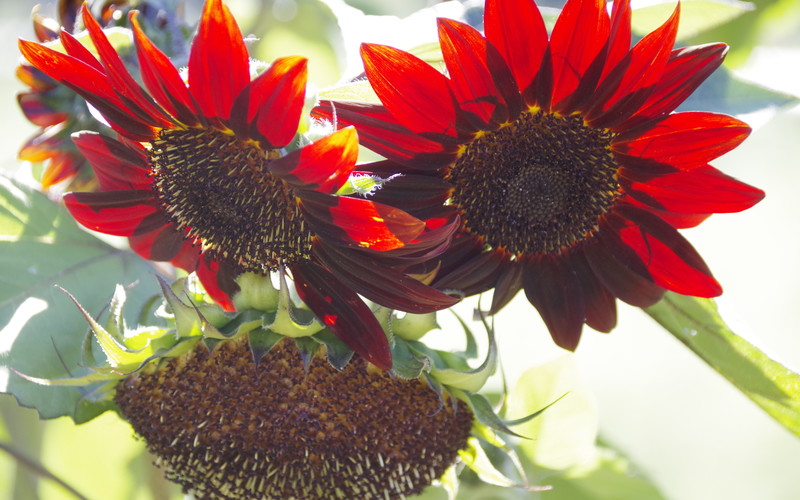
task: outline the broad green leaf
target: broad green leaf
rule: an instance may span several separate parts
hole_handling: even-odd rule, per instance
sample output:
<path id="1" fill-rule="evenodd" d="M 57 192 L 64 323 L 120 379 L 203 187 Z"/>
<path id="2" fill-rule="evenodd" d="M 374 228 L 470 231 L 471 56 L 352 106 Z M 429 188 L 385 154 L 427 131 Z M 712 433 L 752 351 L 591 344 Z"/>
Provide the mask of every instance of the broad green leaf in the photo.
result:
<path id="1" fill-rule="evenodd" d="M 370 84 L 367 80 L 357 80 L 323 90 L 319 93 L 318 97 L 322 100 L 345 101 L 362 102 L 379 104 L 381 103 Z"/>
<path id="2" fill-rule="evenodd" d="M 158 290 L 154 268 L 131 252 L 115 248 L 80 229 L 65 209 L 42 194 L 7 178 L 0 177 L 0 391 L 14 395 L 21 405 L 36 408 L 43 419 L 67 415 L 77 422 L 87 421 L 108 408 L 106 404 L 86 400 L 87 390 L 70 387 L 41 386 L 17 376 L 12 370 L 43 379 L 55 379 L 84 376 L 91 371 L 82 366 L 83 351 L 82 344 L 90 327 L 79 310 L 56 285 L 68 290 L 93 315 L 99 314 L 107 308 L 117 283 L 126 287 L 128 298 L 126 309 L 129 324 L 136 324 L 137 313 Z M 105 359 L 96 345 L 99 359 Z"/>
<path id="3" fill-rule="evenodd" d="M 646 310 L 648 314 L 785 427 L 795 435 L 800 436 L 800 374 L 796 373 L 769 357 L 755 346 L 736 334 L 724 323 L 713 300 L 684 296 L 669 292 L 663 300 Z"/>
<path id="4" fill-rule="evenodd" d="M 755 8 L 752 3 L 736 0 L 682 0 L 680 4 L 681 12 L 677 39 L 682 40 L 710 30 L 726 23 Z M 632 29 L 634 33 L 642 36 L 653 31 L 666 21 L 675 9 L 677 2 L 672 0 L 651 0 L 647 1 L 633 2 Z"/>

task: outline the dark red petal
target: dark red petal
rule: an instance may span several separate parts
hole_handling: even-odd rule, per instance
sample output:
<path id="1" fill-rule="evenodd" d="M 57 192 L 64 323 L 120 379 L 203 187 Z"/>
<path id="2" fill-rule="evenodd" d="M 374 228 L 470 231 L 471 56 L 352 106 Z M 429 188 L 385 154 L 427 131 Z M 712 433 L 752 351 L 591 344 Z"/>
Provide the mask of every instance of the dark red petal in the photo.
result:
<path id="1" fill-rule="evenodd" d="M 591 268 L 602 284 L 606 288 L 615 296 L 629 304 L 639 307 L 649 307 L 661 299 L 665 291 L 662 287 L 655 284 L 652 276 L 637 254 L 621 240 L 614 230 L 605 222 L 601 220 L 601 228 L 597 235 L 597 239 L 584 247 L 584 253 Z"/>
<path id="2" fill-rule="evenodd" d="M 100 26 L 88 10 L 88 4 L 84 3 L 82 7 L 82 19 L 89 32 L 93 44 L 99 55 L 109 81 L 117 94 L 142 121 L 151 125 L 163 128 L 171 126 L 173 121 L 156 105 L 129 73 L 119 55 L 111 44 Z"/>
<path id="3" fill-rule="evenodd" d="M 333 121 L 340 126 L 352 125 L 357 128 L 361 144 L 381 155 L 402 164 L 421 170 L 432 170 L 441 168 L 449 164 L 456 158 L 458 141 L 446 145 L 441 142 L 427 139 L 415 134 L 400 124 L 383 106 L 372 104 L 323 101 L 314 111 L 314 115 Z"/>
<path id="4" fill-rule="evenodd" d="M 328 195 L 311 191 L 299 191 L 299 203 L 313 231 L 323 237 L 347 246 L 357 246 L 382 251 L 398 248 L 414 240 L 425 228 L 425 223 L 401 210 L 361 198 Z"/>
<path id="5" fill-rule="evenodd" d="M 574 351 L 579 343 L 584 321 L 585 313 L 584 299 L 580 284 L 566 256 L 546 256 L 525 262 L 523 274 L 523 288 L 528 299 L 538 310 L 556 344 L 565 349 Z"/>
<path id="6" fill-rule="evenodd" d="M 370 309 L 361 300 L 356 293 L 345 287 L 331 273 L 314 263 L 299 263 L 291 269 L 298 295 L 303 301 L 332 332 L 349 347 L 369 362 L 382 369 L 387 370 L 391 369 L 393 362 L 387 338 L 381 326 Z"/>
<path id="7" fill-rule="evenodd" d="M 295 187 L 314 190 L 324 193 L 334 193 L 345 184 L 354 168 L 358 155 L 358 138 L 354 128 L 350 127 L 340 130 L 313 143 L 293 152 L 286 156 L 270 162 L 268 167 L 270 172 L 281 177 L 285 181 Z"/>
<path id="8" fill-rule="evenodd" d="M 151 191 L 138 190 L 128 191 L 90 192 L 68 193 L 64 195 L 64 203 L 76 220 L 87 228 L 110 235 L 127 236 L 149 232 L 155 230 L 165 223 L 163 218 L 158 220 L 148 219 L 150 215 L 160 212 L 160 202 Z M 148 224 L 141 225 L 146 219 Z"/>
<path id="9" fill-rule="evenodd" d="M 156 101 L 172 115 L 185 125 L 194 125 L 198 123 L 196 107 L 186 85 L 175 67 L 166 55 L 153 44 L 142 31 L 138 21 L 138 11 L 132 11 L 129 16 L 134 36 L 134 40 L 143 82 Z"/>
<path id="10" fill-rule="evenodd" d="M 147 175 L 149 170 L 147 155 L 141 150 L 135 150 L 109 137 L 93 132 L 84 131 L 72 135 L 73 142 L 90 163 L 98 179 L 102 191 L 125 190 L 147 190 L 152 182 Z"/>
<path id="11" fill-rule="evenodd" d="M 625 202 L 634 206 L 639 207 L 653 213 L 677 229 L 683 229 L 696 227 L 714 214 L 684 214 L 671 212 L 655 208 L 650 205 L 639 202 L 636 198 L 630 197 L 626 197 Z"/>
<path id="12" fill-rule="evenodd" d="M 630 0 L 615 0 L 612 6 L 610 32 L 604 69 L 601 78 L 601 82 L 616 65 L 629 53 L 631 45 L 631 15 Z"/>
<path id="13" fill-rule="evenodd" d="M 498 312 L 509 303 L 523 286 L 523 275 L 525 267 L 520 261 L 509 262 L 501 268 L 493 293 L 490 313 L 494 314 Z"/>
<path id="14" fill-rule="evenodd" d="M 371 44 L 363 44 L 361 50 L 365 71 L 371 85 L 383 104 L 399 123 L 415 133 L 431 133 L 457 137 L 458 133 L 456 129 L 457 115 L 456 99 L 452 93 L 447 78 L 427 63 L 412 54 L 387 46 Z"/>
<path id="15" fill-rule="evenodd" d="M 519 92 L 513 77 L 499 53 L 486 40 L 480 33 L 469 25 L 441 17 L 438 21 L 440 43 L 453 90 L 461 109 L 476 128 L 497 128 L 500 124 L 509 121 L 509 107 L 507 102 L 513 102 L 514 113 L 518 113 L 521 107 Z"/>
<path id="16" fill-rule="evenodd" d="M 690 243 L 686 240 L 670 225 L 654 215 L 638 208 L 621 204 L 616 209 L 620 216 L 612 221 L 621 240 L 636 252 L 652 276 L 655 283 L 670 290 L 683 294 L 704 297 L 714 297 L 723 293 L 720 285 L 713 277 L 706 264 Z"/>
<path id="17" fill-rule="evenodd" d="M 487 0 L 484 15 L 484 21 L 486 37 L 503 56 L 513 75 L 520 91 L 526 91 L 534 82 L 540 67 L 547 45 L 547 31 L 541 14 L 535 3 L 529 0 Z"/>
<path id="18" fill-rule="evenodd" d="M 43 95 L 39 92 L 25 92 L 17 94 L 17 101 L 26 118 L 34 124 L 41 127 L 46 127 L 58 124 L 65 121 L 69 118 L 69 113 L 54 111 L 50 104 L 43 99 Z"/>
<path id="19" fill-rule="evenodd" d="M 578 251 L 572 255 L 571 265 L 580 284 L 585 303 L 585 320 L 586 324 L 598 331 L 608 333 L 616 326 L 617 320 L 616 300 L 614 296 L 601 282 L 589 265 L 583 252 Z"/>
<path id="20" fill-rule="evenodd" d="M 469 296 L 491 289 L 496 285 L 498 274 L 508 262 L 506 257 L 498 251 L 488 251 L 468 255 L 455 266 L 449 268 L 444 272 L 439 273 L 433 283 L 436 288 L 443 290 L 455 290 Z"/>
<path id="21" fill-rule="evenodd" d="M 670 18 L 658 29 L 648 34 L 638 42 L 601 84 L 596 91 L 593 104 L 586 114 L 587 123 L 599 128 L 609 128 L 626 120 L 644 103 L 661 77 L 663 69 L 669 59 L 677 34 L 680 9 L 679 3 Z"/>
<path id="22" fill-rule="evenodd" d="M 342 282 L 357 293 L 385 307 L 419 314 L 432 312 L 449 307 L 457 303 L 460 299 L 444 294 L 397 270 L 379 265 L 366 254 L 347 249 L 341 249 L 317 240 L 314 246 L 314 251 L 320 262 L 332 272 Z"/>
<path id="23" fill-rule="evenodd" d="M 219 304 L 226 310 L 231 311 L 235 310 L 232 298 L 239 289 L 235 281 L 236 276 L 236 272 L 228 266 L 212 257 L 208 252 L 202 254 L 198 262 L 196 272 L 197 276 L 208 294 Z"/>
<path id="24" fill-rule="evenodd" d="M 188 66 L 188 79 L 190 92 L 195 98 L 204 117 L 217 117 L 227 120 L 230 115 L 233 100 L 250 81 L 249 66 L 249 58 L 243 37 L 235 20 L 229 10 L 221 0 L 206 0 L 197 33 L 192 44 Z"/>
<path id="25" fill-rule="evenodd" d="M 657 83 L 652 93 L 641 107 L 630 120 L 621 124 L 619 128 L 628 128 L 637 123 L 665 115 L 673 111 L 707 79 L 722 63 L 729 47 L 722 43 L 699 46 L 685 47 L 673 51 L 660 79 Z"/>
<path id="26" fill-rule="evenodd" d="M 683 171 L 654 178 L 646 182 L 627 181 L 625 177 L 626 168 L 620 169 L 621 184 L 627 193 L 641 202 L 653 207 L 671 212 L 697 214 L 702 213 L 730 213 L 742 211 L 758 203 L 765 195 L 763 191 L 739 181 L 707 165 L 690 171 Z"/>
<path id="27" fill-rule="evenodd" d="M 304 104 L 307 79 L 307 59 L 295 56 L 276 59 L 268 69 L 252 82 L 250 89 L 250 103 L 248 111 L 248 121 L 255 119 L 257 129 L 273 147 L 282 147 L 288 144 L 294 137 L 297 131 Z"/>
<path id="28" fill-rule="evenodd" d="M 86 160 L 80 154 L 73 152 L 61 152 L 51 158 L 44 171 L 41 180 L 42 188 L 45 190 L 62 181 L 77 175 L 81 168 L 86 164 Z"/>
<path id="29" fill-rule="evenodd" d="M 148 260 L 164 262 L 173 260 L 185 250 L 186 245 L 193 246 L 186 236 L 185 231 L 180 231 L 174 223 L 166 223 L 162 213 L 155 213 L 148 216 L 149 221 L 143 221 L 144 226 L 156 226 L 155 230 L 145 233 L 129 236 L 129 243 L 132 249 L 139 255 Z M 186 271 L 190 272 L 195 269 L 194 265 Z"/>
<path id="30" fill-rule="evenodd" d="M 557 108 L 562 100 L 572 95 L 578 88 L 588 69 L 594 64 L 605 48 L 610 30 L 610 23 L 606 8 L 605 0 L 568 0 L 555 25 L 550 40 L 550 50 L 553 72 L 552 108 Z"/>
<path id="31" fill-rule="evenodd" d="M 612 141 L 612 149 L 619 157 L 620 162 L 628 166 L 647 166 L 653 163 L 661 165 L 670 165 L 682 170 L 690 170 L 707 164 L 712 160 L 737 147 L 749 134 L 751 130 L 744 122 L 727 115 L 704 112 L 684 112 L 670 115 L 633 130 L 622 134 Z"/>

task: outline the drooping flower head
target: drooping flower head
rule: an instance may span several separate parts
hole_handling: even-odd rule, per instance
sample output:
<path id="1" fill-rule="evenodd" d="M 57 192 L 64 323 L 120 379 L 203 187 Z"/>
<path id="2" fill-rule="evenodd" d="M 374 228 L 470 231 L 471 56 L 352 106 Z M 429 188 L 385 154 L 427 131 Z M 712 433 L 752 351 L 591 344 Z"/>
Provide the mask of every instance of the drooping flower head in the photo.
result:
<path id="1" fill-rule="evenodd" d="M 98 192 L 68 193 L 63 200 L 75 218 L 85 226 L 103 233 L 128 237 L 132 248 L 145 258 L 172 263 L 197 274 L 209 293 L 222 305 L 231 309 L 238 287 L 234 278 L 247 272 L 265 275 L 288 268 L 300 297 L 335 334 L 367 360 L 385 369 L 392 364 L 386 336 L 369 308 L 359 299 L 357 292 L 390 307 L 416 312 L 430 311 L 451 305 L 455 299 L 425 286 L 394 268 L 380 252 L 397 251 L 404 261 L 422 258 L 442 245 L 455 225 L 445 219 L 425 222 L 394 208 L 359 197 L 334 196 L 351 174 L 357 154 L 357 136 L 351 127 L 304 146 L 296 136 L 304 102 L 306 81 L 306 60 L 297 56 L 278 59 L 254 78 L 242 34 L 222 0 L 207 0 L 190 53 L 186 78 L 140 29 L 135 11 L 129 15 L 144 89 L 125 68 L 97 21 L 83 7 L 83 20 L 89 32 L 97 57 L 66 31 L 60 35 L 66 54 L 36 43 L 20 41 L 21 52 L 37 68 L 78 93 L 103 115 L 118 136 L 117 140 L 93 133 L 78 134 L 73 140 L 92 165 L 102 189 Z M 373 275 L 358 275 L 366 269 Z"/>
<path id="2" fill-rule="evenodd" d="M 630 0 L 615 1 L 609 16 L 605 0 L 568 0 L 549 37 L 541 14 L 532 0 L 486 0 L 485 35 L 458 21 L 439 19 L 439 35 L 447 76 L 413 55 L 391 47 L 367 44 L 361 48 L 366 74 L 382 105 L 346 102 L 324 103 L 316 113 L 357 127 L 362 143 L 407 170 L 402 182 L 388 184 L 378 195 L 399 202 L 418 215 L 458 213 L 463 221 L 461 231 L 442 260 L 434 286 L 475 294 L 494 288 L 491 310 L 497 312 L 521 289 L 538 310 L 557 344 L 571 350 L 577 346 L 584 323 L 606 333 L 616 325 L 616 298 L 642 308 L 656 303 L 666 290 L 702 297 L 719 296 L 721 288 L 700 256 L 676 229 L 694 227 L 713 213 L 742 211 L 761 200 L 763 192 L 723 174 L 708 163 L 737 146 L 750 132 L 749 126 L 734 118 L 712 112 L 673 112 L 721 63 L 728 47 L 721 43 L 674 49 L 680 6 L 663 25 L 631 47 Z M 385 162 L 373 168 L 395 168 Z"/>

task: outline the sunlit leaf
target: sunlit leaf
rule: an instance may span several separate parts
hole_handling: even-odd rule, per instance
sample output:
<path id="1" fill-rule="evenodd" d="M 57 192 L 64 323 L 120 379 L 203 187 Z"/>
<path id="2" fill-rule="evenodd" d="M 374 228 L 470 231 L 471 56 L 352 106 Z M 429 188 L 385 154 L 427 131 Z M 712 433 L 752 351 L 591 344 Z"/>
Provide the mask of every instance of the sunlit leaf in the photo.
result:
<path id="1" fill-rule="evenodd" d="M 682 40 L 710 30 L 733 20 L 745 13 L 754 9 L 753 3 L 737 0 L 681 0 L 681 15 L 677 39 Z M 653 31 L 657 28 L 668 18 L 675 8 L 677 2 L 670 0 L 650 0 L 638 2 L 634 0 L 633 5 L 632 28 L 633 32 L 639 35 L 644 35 Z"/>
<path id="2" fill-rule="evenodd" d="M 731 330 L 722 319 L 713 300 L 684 296 L 669 292 L 662 301 L 646 310 L 648 314 L 785 427 L 796 435 L 800 437 L 800 375 L 774 360 Z"/>
<path id="3" fill-rule="evenodd" d="M 108 305 L 116 285 L 121 284 L 126 287 L 128 297 L 126 311 L 132 324 L 143 306 L 158 291 L 154 268 L 131 252 L 112 247 L 79 228 L 65 209 L 42 194 L 0 176 L 0 267 L 3 271 L 0 281 L 0 392 L 13 394 L 22 405 L 36 408 L 44 419 L 67 415 L 79 422 L 87 421 L 108 408 L 107 404 L 91 402 L 87 390 L 70 387 L 41 386 L 17 376 L 12 369 L 32 377 L 55 379 L 83 376 L 91 372 L 81 365 L 83 354 L 82 343 L 90 327 L 79 310 L 56 285 L 70 291 L 86 310 L 93 314 L 101 313 Z M 105 358 L 97 347 L 98 359 Z"/>

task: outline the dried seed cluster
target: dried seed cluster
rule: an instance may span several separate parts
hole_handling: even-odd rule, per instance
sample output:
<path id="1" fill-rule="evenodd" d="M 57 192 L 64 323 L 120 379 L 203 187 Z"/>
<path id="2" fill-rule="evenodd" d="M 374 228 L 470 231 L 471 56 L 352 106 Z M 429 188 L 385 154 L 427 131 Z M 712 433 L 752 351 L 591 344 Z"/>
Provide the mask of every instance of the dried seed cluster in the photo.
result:
<path id="1" fill-rule="evenodd" d="M 306 370 L 293 340 L 283 340 L 255 366 L 247 343 L 241 340 L 228 341 L 211 353 L 201 344 L 186 356 L 171 360 L 151 372 L 130 377 L 117 387 L 116 401 L 122 413 L 145 440 L 169 478 L 194 491 L 198 499 L 394 499 L 417 493 L 451 466 L 470 434 L 472 415 L 464 403 L 451 405 L 420 380 L 403 381 L 376 369 L 356 356 L 341 373 L 317 355 Z"/>

